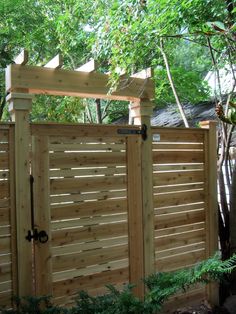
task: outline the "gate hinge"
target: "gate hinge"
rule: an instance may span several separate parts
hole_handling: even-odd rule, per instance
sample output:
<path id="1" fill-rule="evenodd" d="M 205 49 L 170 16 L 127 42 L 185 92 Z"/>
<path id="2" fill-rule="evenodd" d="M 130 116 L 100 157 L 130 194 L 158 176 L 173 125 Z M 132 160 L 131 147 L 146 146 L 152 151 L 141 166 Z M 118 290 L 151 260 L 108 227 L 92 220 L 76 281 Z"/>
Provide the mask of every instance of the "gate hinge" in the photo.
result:
<path id="1" fill-rule="evenodd" d="M 143 124 L 139 130 L 133 129 L 124 129 L 126 128 L 118 129 L 117 132 L 119 134 L 124 134 L 122 135 L 131 134 L 137 134 L 135 135 L 139 134 L 141 135 L 143 140 L 145 141 L 147 138 L 147 128 L 146 124 Z"/>

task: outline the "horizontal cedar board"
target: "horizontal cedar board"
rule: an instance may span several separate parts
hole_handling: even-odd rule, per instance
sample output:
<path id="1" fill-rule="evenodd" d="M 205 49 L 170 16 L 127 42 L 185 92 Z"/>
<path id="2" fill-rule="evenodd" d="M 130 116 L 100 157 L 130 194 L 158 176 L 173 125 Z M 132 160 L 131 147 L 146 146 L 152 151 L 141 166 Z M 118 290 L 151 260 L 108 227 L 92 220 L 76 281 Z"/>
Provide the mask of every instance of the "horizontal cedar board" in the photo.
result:
<path id="1" fill-rule="evenodd" d="M 179 192 L 181 192 L 187 191 L 191 192 L 195 190 L 203 190 L 204 188 L 205 187 L 203 181 L 202 183 L 186 184 L 169 185 L 159 186 L 154 186 L 153 188 L 153 192 L 154 194 L 159 193 Z M 154 176 L 154 180 L 155 182 L 155 178 Z"/>
<path id="2" fill-rule="evenodd" d="M 120 200 L 105 200 L 93 202 L 87 202 L 71 204 L 52 206 L 51 211 L 51 216 L 52 220 L 69 219 L 77 218 L 82 217 L 87 217 L 97 215 L 104 215 L 115 214 L 125 212 L 127 212 L 127 200 L 122 199 Z M 0 211 L 0 218 L 1 216 L 1 209 Z"/>
<path id="3" fill-rule="evenodd" d="M 6 308 L 10 308 L 12 305 L 12 299 L 13 295 L 12 291 L 8 291 L 4 292 L 1 292 L 0 295 L 0 305 L 4 307 L 6 306 Z"/>
<path id="4" fill-rule="evenodd" d="M 191 291 L 188 291 L 182 294 L 171 298 L 165 303 L 164 303 L 161 314 L 173 313 L 177 308 L 185 308 L 189 306 L 191 306 L 198 305 L 202 303 L 202 301 L 207 299 L 206 290 L 205 286 L 204 288 L 195 289 Z"/>
<path id="5" fill-rule="evenodd" d="M 5 169 L 9 167 L 9 157 L 8 153 L 7 153 L 3 152 L 5 153 L 0 153 L 0 169 Z"/>
<path id="6" fill-rule="evenodd" d="M 205 227 L 205 222 L 200 222 L 198 223 L 197 223 L 186 225 L 174 227 L 167 228 L 161 229 L 156 230 L 155 233 L 155 237 L 168 236 L 172 234 L 180 233 L 185 232 L 202 229 L 206 228 Z"/>
<path id="7" fill-rule="evenodd" d="M 167 150 L 165 149 L 172 150 L 177 150 L 175 149 L 182 150 L 202 150 L 203 148 L 203 143 L 179 143 L 159 142 L 153 142 L 152 145 L 152 149 L 155 150 Z"/>
<path id="8" fill-rule="evenodd" d="M 156 271 L 171 271 L 187 267 L 201 261 L 205 259 L 206 255 L 204 248 L 199 250 L 195 251 L 189 253 L 189 252 L 182 254 L 171 256 L 166 257 L 168 258 L 163 258 L 156 260 L 155 264 L 156 268 Z"/>
<path id="9" fill-rule="evenodd" d="M 4 264 L 0 265 L 0 282 L 10 281 L 11 279 L 11 264 Z"/>
<path id="10" fill-rule="evenodd" d="M 0 208 L 0 225 L 3 225 L 10 224 L 10 209 L 8 208 Z"/>
<path id="11" fill-rule="evenodd" d="M 204 229 L 200 229 L 200 230 L 187 231 L 187 232 L 177 234 L 173 234 L 155 238 L 155 246 L 158 251 L 161 250 L 159 251 L 170 249 L 177 247 L 180 247 L 191 244 L 196 243 L 202 242 L 206 240 L 206 233 Z"/>
<path id="12" fill-rule="evenodd" d="M 156 186 L 168 185 L 179 184 L 201 182 L 204 180 L 204 172 L 200 170 L 196 170 L 198 171 L 184 171 L 159 173 L 158 175 L 154 175 L 153 178 L 153 185 Z"/>
<path id="13" fill-rule="evenodd" d="M 115 190 L 119 189 L 126 188 L 126 176 L 118 176 L 116 177 L 102 177 L 80 178 L 73 178 L 51 179 L 50 182 L 50 194 L 70 193 L 94 191 L 100 191 Z"/>
<path id="14" fill-rule="evenodd" d="M 121 260 L 128 257 L 128 245 L 121 245 L 123 246 L 118 246 L 87 251 L 77 253 L 69 254 L 64 254 L 60 256 L 53 257 L 52 263 L 53 271 L 56 272 L 79 268 L 83 268 L 94 265 L 98 264 L 102 264 L 113 261 L 117 260 Z"/>
<path id="15" fill-rule="evenodd" d="M 156 215 L 160 214 L 158 215 L 166 214 L 175 213 L 183 211 L 189 211 L 197 209 L 203 209 L 205 208 L 205 204 L 202 202 L 197 203 L 184 205 L 178 205 L 166 207 L 159 208 L 154 211 Z"/>
<path id="16" fill-rule="evenodd" d="M 190 170 L 204 170 L 204 165 L 201 163 L 197 163 L 199 164 L 168 164 L 170 165 L 161 164 L 153 165 L 153 172 L 155 173 L 167 171 L 173 171 Z"/>
<path id="17" fill-rule="evenodd" d="M 123 223 L 115 223 L 107 225 L 99 225 L 95 226 L 83 227 L 76 229 L 69 229 L 57 231 L 52 232 L 52 244 L 53 246 L 57 246 L 82 242 L 87 241 L 91 241 L 95 240 L 108 238 L 112 237 L 116 237 L 123 236 L 127 234 L 127 224 L 122 222 Z"/>
<path id="18" fill-rule="evenodd" d="M 62 129 L 58 135 L 53 133 L 53 134 L 49 136 L 49 146 L 59 144 L 83 144 L 81 145 L 90 144 L 113 144 L 124 145 L 126 148 L 126 136 L 118 134 L 118 129 L 113 129 L 113 125 L 106 125 L 100 126 L 97 124 L 84 124 L 85 128 L 89 128 L 86 130 L 90 132 L 85 136 L 78 136 L 77 133 L 81 134 L 84 130 L 83 125 L 75 124 L 60 124 L 67 127 L 67 132 L 71 134 L 64 136 L 63 135 Z M 105 136 L 97 136 L 97 132 L 98 128 L 102 128 L 105 132 Z M 48 124 L 36 124 L 40 126 L 40 132 L 47 128 Z M 111 127 L 115 136 L 108 135 L 107 129 L 103 129 L 106 128 Z M 55 127 L 57 127 L 60 125 L 55 123 L 53 125 L 50 131 L 53 131 Z M 47 136 L 47 132 L 43 132 L 42 136 Z M 89 126 L 94 130 L 91 134 Z M 140 129 L 137 125 L 134 129 Z M 36 125 L 33 125 L 32 128 L 36 128 Z M 117 128 L 125 127 L 123 126 Z M 102 130 L 99 131 L 102 133 Z M 51 122 L 49 125 L 51 126 Z M 127 127 L 131 128 L 130 126 Z M 38 131 L 38 126 L 37 129 Z M 71 133 L 70 131 L 71 128 Z"/>
<path id="19" fill-rule="evenodd" d="M 204 152 L 200 151 L 193 151 L 189 152 L 179 151 L 165 151 L 157 152 L 153 151 L 153 162 L 154 164 L 161 163 L 167 164 L 168 163 L 199 163 L 204 162 Z"/>
<path id="20" fill-rule="evenodd" d="M 85 98 L 99 98 L 119 100 L 137 100 L 141 98 L 150 99 L 154 99 L 154 82 L 148 79 L 128 78 L 123 77 L 115 91 L 110 93 L 109 75 L 95 72 L 88 73 L 77 71 L 61 69 L 52 69 L 43 67 L 16 65 L 18 64 L 10 64 L 6 70 L 6 91 L 10 92 L 15 89 L 22 88 L 26 89 L 33 94 L 39 94 L 71 96 L 77 96 Z"/>
<path id="21" fill-rule="evenodd" d="M 0 179 L 8 179 L 9 177 L 9 171 L 7 170 L 1 170 L 0 173 Z"/>
<path id="22" fill-rule="evenodd" d="M 56 151 L 61 151 L 59 152 L 68 151 L 94 151 L 99 151 L 110 152 L 114 151 L 119 152 L 117 151 L 125 150 L 126 146 L 127 145 L 121 144 L 111 143 L 109 144 L 105 143 L 101 143 L 97 142 L 99 143 L 89 144 L 91 143 L 86 144 L 82 143 L 74 143 L 52 144 L 49 146 L 49 150 Z M 1 148 L 1 143 L 0 145 L 0 150 Z"/>
<path id="23" fill-rule="evenodd" d="M 9 147 L 9 144 L 7 143 L 1 143 L 0 141 L 0 152 L 7 152 Z"/>
<path id="24" fill-rule="evenodd" d="M 94 165 L 94 166 L 98 165 L 99 166 L 103 165 L 106 166 L 111 164 L 116 165 L 121 165 L 126 163 L 126 154 L 121 152 L 117 153 L 109 153 L 111 152 L 105 153 L 93 153 L 89 152 L 91 153 L 55 153 L 50 155 L 50 168 L 69 168 L 83 166 L 90 166 Z"/>
<path id="25" fill-rule="evenodd" d="M 7 180 L 2 180 L 4 181 L 0 181 L 0 198 L 4 198 L 9 197 L 9 181 Z"/>
<path id="26" fill-rule="evenodd" d="M 183 225 L 192 224 L 205 221 L 205 211 L 203 210 L 195 210 L 197 211 L 186 212 L 173 214 L 161 215 L 157 215 L 156 214 L 154 223 L 155 229 L 156 230 L 166 228 L 175 227 Z"/>
<path id="27" fill-rule="evenodd" d="M 75 219 L 71 219 L 53 222 L 52 225 L 52 230 L 66 229 L 71 228 L 84 226 L 88 226 L 100 224 L 106 224 L 119 222 L 124 221 L 122 222 L 127 222 L 127 213 L 121 213 L 121 214 L 101 216 L 96 216 L 85 218 Z M 1 233 L 1 229 L 0 227 L 0 231 Z"/>
<path id="28" fill-rule="evenodd" d="M 97 249 L 105 247 L 111 247 L 117 245 L 123 245 L 128 244 L 128 235 L 116 238 L 110 238 L 103 240 L 99 240 L 91 242 L 92 241 L 82 243 L 66 245 L 62 246 L 52 247 L 52 254 L 53 256 L 65 254 L 70 254 L 82 251 L 88 250 Z"/>
<path id="29" fill-rule="evenodd" d="M 86 276 L 79 277 L 72 279 L 61 281 L 54 282 L 53 287 L 53 296 L 56 297 L 78 293 L 78 291 L 83 290 L 95 289 L 101 287 L 103 287 L 108 284 L 112 284 L 127 283 L 129 276 L 129 272 L 127 267 L 121 269 L 102 272 L 97 274 Z"/>
<path id="30" fill-rule="evenodd" d="M 126 167 L 124 166 L 120 167 L 113 166 L 109 167 L 90 167 L 74 169 L 63 170 L 59 170 L 51 169 L 50 172 L 50 177 L 70 177 L 70 178 L 75 176 L 79 177 L 84 176 L 84 177 L 95 176 L 114 176 L 122 174 L 125 175 L 126 173 Z M 0 171 L 0 175 L 1 177 L 1 173 Z"/>
<path id="31" fill-rule="evenodd" d="M 91 275 L 102 272 L 112 270 L 128 267 L 128 258 L 126 258 L 126 259 L 104 263 L 103 264 L 90 266 L 86 268 L 77 269 L 73 269 L 65 271 L 53 273 L 53 281 L 59 281 L 63 280 L 72 279 L 79 276 L 84 276 Z"/>
<path id="32" fill-rule="evenodd" d="M 8 254 L 0 254 L 0 264 L 7 264 L 11 262 L 11 256 L 12 258 L 11 254 L 12 253 Z"/>
<path id="33" fill-rule="evenodd" d="M 9 131 L 4 129 L 1 129 L 1 124 L 0 127 L 0 142 L 3 143 L 8 143 L 9 137 Z"/>
<path id="34" fill-rule="evenodd" d="M 200 243 L 195 243 L 179 247 L 175 247 L 170 249 L 162 250 L 164 251 L 159 251 L 159 249 L 157 246 L 157 251 L 155 254 L 155 258 L 157 259 L 166 258 L 171 256 L 189 252 L 198 250 L 207 248 L 206 247 L 206 243 L 204 242 L 198 242 Z"/>
<path id="35" fill-rule="evenodd" d="M 205 195 L 204 196 L 204 191 L 200 190 L 201 191 L 196 191 L 187 192 L 185 191 L 178 192 L 158 194 L 154 196 L 154 207 L 156 208 L 166 206 L 164 207 L 170 206 L 186 204 L 191 204 L 195 202 L 200 202 L 204 201 Z"/>
<path id="36" fill-rule="evenodd" d="M 209 131 L 208 130 L 198 129 L 186 129 L 188 130 L 181 128 L 167 128 L 165 127 L 161 128 L 157 127 L 153 127 L 151 128 L 152 134 L 159 134 L 160 136 L 160 141 L 158 142 L 167 142 L 194 143 L 203 143 L 204 139 L 204 134 Z"/>
<path id="37" fill-rule="evenodd" d="M 4 282 L 0 282 L 0 293 L 2 292 L 6 292 L 12 289 L 12 283 L 11 281 L 8 281 Z"/>
<path id="38" fill-rule="evenodd" d="M 9 200 L 10 199 L 0 199 L 0 209 L 9 207 L 9 202 L 10 204 Z"/>
<path id="39" fill-rule="evenodd" d="M 0 236 L 9 236 L 11 231 L 11 229 L 9 225 L 3 225 L 2 221 L 1 223 L 0 221 Z"/>
<path id="40" fill-rule="evenodd" d="M 75 194 L 65 195 L 51 196 L 50 201 L 51 199 L 51 203 L 60 203 L 82 201 L 88 200 L 93 201 L 105 200 L 113 198 L 125 198 L 127 193 L 126 194 L 126 190 L 120 191 L 114 191 L 98 192 L 90 193 L 90 192 L 82 194 Z"/>
<path id="41" fill-rule="evenodd" d="M 118 133 L 118 129 L 125 129 L 140 130 L 140 126 L 108 125 L 86 124 L 80 124 L 46 123 L 42 124 L 38 123 L 32 123 L 31 126 L 31 131 L 32 135 L 50 136 L 50 144 L 63 143 L 72 143 L 101 142 L 108 142 L 125 143 L 125 136 L 139 136 L 141 135 L 130 135 L 126 134 L 121 136 L 122 135 Z"/>
<path id="42" fill-rule="evenodd" d="M 11 252 L 11 244 L 10 237 L 8 236 L 4 237 L 1 237 L 0 240 L 0 250 L 1 254 L 6 254 Z"/>

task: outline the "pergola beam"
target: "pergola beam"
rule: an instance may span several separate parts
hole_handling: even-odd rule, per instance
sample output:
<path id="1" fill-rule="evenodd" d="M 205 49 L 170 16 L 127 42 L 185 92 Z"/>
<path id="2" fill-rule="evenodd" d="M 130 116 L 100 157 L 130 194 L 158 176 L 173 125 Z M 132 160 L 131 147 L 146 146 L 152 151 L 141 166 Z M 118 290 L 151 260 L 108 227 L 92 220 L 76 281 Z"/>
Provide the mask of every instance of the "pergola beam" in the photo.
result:
<path id="1" fill-rule="evenodd" d="M 29 93 L 36 94 L 43 94 L 69 96 L 78 96 L 84 98 L 98 98 L 120 100 L 134 101 L 142 98 L 150 100 L 154 98 L 154 84 L 150 79 L 146 80 L 138 78 L 130 78 L 124 79 L 122 76 L 122 81 L 114 92 L 110 94 L 109 79 L 109 75 L 101 73 L 93 72 L 89 73 L 77 71 L 73 71 L 61 69 L 52 69 L 43 67 L 27 66 L 12 64 L 6 68 L 6 92 L 12 92 L 21 89 L 27 89 Z"/>

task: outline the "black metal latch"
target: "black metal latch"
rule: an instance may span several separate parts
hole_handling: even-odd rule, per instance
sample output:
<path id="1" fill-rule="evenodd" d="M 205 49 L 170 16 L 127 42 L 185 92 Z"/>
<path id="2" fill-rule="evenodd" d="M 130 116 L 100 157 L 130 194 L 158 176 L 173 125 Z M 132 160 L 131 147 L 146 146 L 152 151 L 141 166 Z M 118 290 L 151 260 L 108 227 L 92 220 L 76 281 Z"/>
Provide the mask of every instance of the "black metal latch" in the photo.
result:
<path id="1" fill-rule="evenodd" d="M 32 232 L 32 230 L 28 230 L 28 233 L 26 237 L 24 238 L 30 242 L 31 242 L 33 238 L 35 241 L 39 241 L 41 243 L 46 243 L 48 240 L 48 233 L 47 235 L 46 231 L 43 230 L 39 232 L 38 231 L 35 227 L 35 230 L 34 228 Z"/>
<path id="2" fill-rule="evenodd" d="M 118 129 L 117 132 L 119 134 L 138 134 L 142 135 L 142 139 L 145 141 L 147 138 L 147 128 L 146 124 L 143 124 L 140 130 L 132 129 L 124 129 L 126 128 Z"/>

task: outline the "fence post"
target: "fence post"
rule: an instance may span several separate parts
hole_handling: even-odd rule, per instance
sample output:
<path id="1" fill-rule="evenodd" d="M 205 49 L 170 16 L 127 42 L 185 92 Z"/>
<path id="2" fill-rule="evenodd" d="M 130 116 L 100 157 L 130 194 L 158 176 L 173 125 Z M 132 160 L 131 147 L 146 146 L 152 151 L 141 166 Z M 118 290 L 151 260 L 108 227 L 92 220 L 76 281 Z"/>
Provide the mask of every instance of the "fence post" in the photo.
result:
<path id="1" fill-rule="evenodd" d="M 9 109 L 12 119 L 15 123 L 15 185 L 16 217 L 16 227 L 17 249 L 17 269 L 18 295 L 21 296 L 32 295 L 32 244 L 26 240 L 27 231 L 31 229 L 31 214 L 30 191 L 30 167 L 29 160 L 30 146 L 29 148 L 30 138 L 29 111 L 30 111 L 32 102 L 32 95 L 23 93 L 12 93 L 8 95 L 7 100 L 9 103 Z"/>
<path id="2" fill-rule="evenodd" d="M 130 163 L 128 161 L 128 187 L 129 199 L 133 200 L 133 204 L 129 204 L 129 234 L 130 282 L 137 284 L 142 279 L 154 272 L 154 217 L 153 196 L 152 143 L 152 139 L 150 119 L 153 109 L 153 105 L 151 101 L 140 100 L 131 104 L 131 113 L 134 120 L 134 124 L 139 125 L 146 125 L 147 137 L 145 140 L 140 138 L 136 140 L 136 150 L 131 151 L 134 157 L 133 159 L 131 154 L 128 159 L 130 159 Z M 135 178 L 131 179 L 132 172 L 129 173 L 129 165 L 133 162 L 136 160 L 135 170 L 133 165 L 133 171 L 136 171 Z M 139 292 L 135 291 L 137 295 L 142 297 L 144 293 L 144 286 L 140 287 Z M 133 197 L 129 193 L 132 189 Z M 131 153 L 128 148 L 128 155 Z"/>
<path id="3" fill-rule="evenodd" d="M 205 153 L 205 193 L 206 197 L 205 201 L 206 205 L 206 258 L 208 258 L 215 254 L 215 252 L 219 250 L 218 241 L 218 211 L 217 188 L 217 142 L 216 131 L 217 121 L 203 121 L 199 123 L 201 127 L 209 130 L 205 137 L 204 149 Z M 216 305 L 219 303 L 219 292 L 218 285 L 214 283 L 207 285 L 207 295 L 208 299 L 211 304 Z"/>

